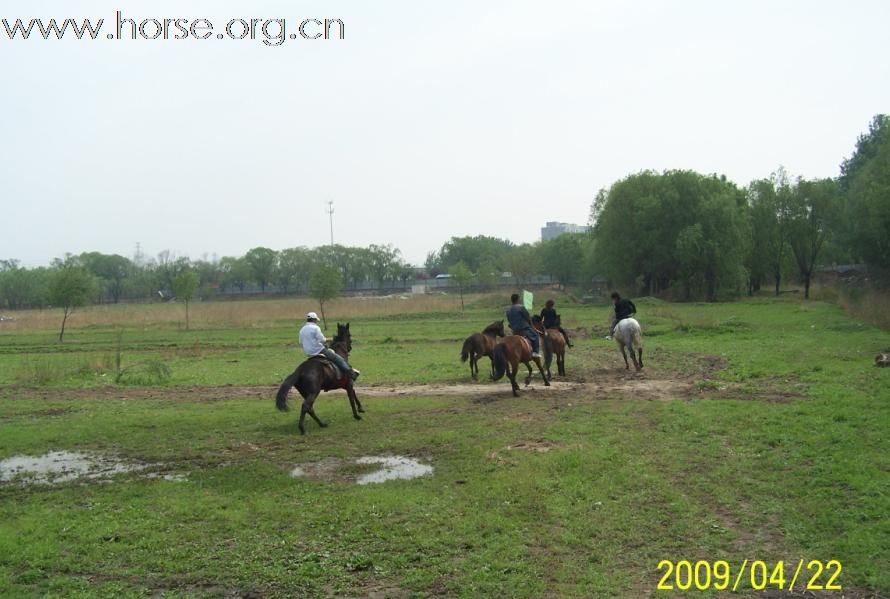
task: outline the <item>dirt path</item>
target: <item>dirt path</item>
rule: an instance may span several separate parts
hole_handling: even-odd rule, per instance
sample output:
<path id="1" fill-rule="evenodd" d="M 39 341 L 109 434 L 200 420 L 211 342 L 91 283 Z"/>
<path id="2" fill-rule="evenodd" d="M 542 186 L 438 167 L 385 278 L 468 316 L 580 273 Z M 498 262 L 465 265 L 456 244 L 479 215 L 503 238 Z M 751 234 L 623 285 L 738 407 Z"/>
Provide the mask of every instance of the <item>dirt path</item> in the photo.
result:
<path id="1" fill-rule="evenodd" d="M 644 373 L 630 373 L 622 370 L 597 373 L 589 380 L 556 380 L 548 387 L 543 385 L 539 379 L 534 379 L 529 387 L 522 387 L 523 396 L 570 396 L 589 400 L 614 399 L 661 401 L 699 399 L 747 399 L 765 401 L 786 401 L 799 398 L 801 395 L 766 387 L 752 392 L 729 383 L 701 387 L 694 378 Z M 0 389 L 0 398 L 17 399 L 73 400 L 133 400 L 215 401 L 254 399 L 269 401 L 276 394 L 277 386 L 255 385 L 228 385 L 224 386 L 162 387 L 106 387 L 79 389 L 8 387 Z M 356 385 L 359 396 L 397 398 L 418 396 L 447 397 L 463 397 L 475 400 L 511 397 L 509 384 L 503 381 L 499 383 L 482 382 L 478 383 L 387 384 Z"/>

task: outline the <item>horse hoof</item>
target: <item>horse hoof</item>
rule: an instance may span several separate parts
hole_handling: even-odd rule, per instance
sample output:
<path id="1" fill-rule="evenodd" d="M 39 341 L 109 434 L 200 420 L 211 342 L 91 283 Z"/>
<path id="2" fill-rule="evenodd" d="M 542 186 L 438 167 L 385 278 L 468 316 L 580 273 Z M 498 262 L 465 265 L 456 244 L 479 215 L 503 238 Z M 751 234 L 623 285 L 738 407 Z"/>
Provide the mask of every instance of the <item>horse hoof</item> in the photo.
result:
<path id="1" fill-rule="evenodd" d="M 305 428 L 303 427 L 299 427 L 299 431 L 301 435 L 305 435 Z"/>
<path id="2" fill-rule="evenodd" d="M 319 426 L 322 428 L 326 428 L 328 427 L 328 423 L 323 421 L 319 423 Z"/>
<path id="3" fill-rule="evenodd" d="M 355 416 L 354 414 L 354 419 L 357 420 L 362 420 L 362 418 L 361 416 L 356 414 Z"/>
<path id="4" fill-rule="evenodd" d="M 365 413 L 365 410 L 362 408 L 358 408 L 358 412 L 361 413 Z"/>

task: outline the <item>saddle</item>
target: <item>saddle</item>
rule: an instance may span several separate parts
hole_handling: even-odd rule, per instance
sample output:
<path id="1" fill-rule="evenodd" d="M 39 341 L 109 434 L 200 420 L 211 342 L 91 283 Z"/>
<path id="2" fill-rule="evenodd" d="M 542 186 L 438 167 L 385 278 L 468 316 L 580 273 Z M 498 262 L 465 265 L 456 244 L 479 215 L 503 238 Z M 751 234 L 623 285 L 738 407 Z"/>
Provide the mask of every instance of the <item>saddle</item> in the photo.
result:
<path id="1" fill-rule="evenodd" d="M 527 337 L 523 334 L 516 335 L 520 338 L 520 342 L 522 343 L 525 350 L 526 350 L 530 355 L 532 351 L 532 347 L 531 343 Z"/>
<path id="2" fill-rule="evenodd" d="M 308 358 L 307 362 L 312 361 L 316 361 L 320 363 L 325 371 L 328 375 L 328 380 L 332 380 L 337 381 L 335 385 L 330 386 L 326 385 L 322 388 L 325 392 L 334 389 L 345 388 L 349 382 L 349 378 L 347 374 L 342 372 L 340 368 L 332 361 L 323 355 L 319 354 Z"/>

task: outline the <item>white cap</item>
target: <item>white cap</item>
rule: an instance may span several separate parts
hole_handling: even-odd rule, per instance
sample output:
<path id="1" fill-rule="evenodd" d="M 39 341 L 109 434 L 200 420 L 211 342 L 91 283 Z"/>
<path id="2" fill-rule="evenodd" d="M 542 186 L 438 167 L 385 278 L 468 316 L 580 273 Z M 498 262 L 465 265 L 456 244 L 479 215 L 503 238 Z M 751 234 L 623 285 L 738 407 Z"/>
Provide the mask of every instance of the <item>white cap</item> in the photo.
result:
<path id="1" fill-rule="evenodd" d="M 307 315 L 307 320 L 319 320 L 319 319 L 318 315 L 314 312 L 309 312 Z"/>

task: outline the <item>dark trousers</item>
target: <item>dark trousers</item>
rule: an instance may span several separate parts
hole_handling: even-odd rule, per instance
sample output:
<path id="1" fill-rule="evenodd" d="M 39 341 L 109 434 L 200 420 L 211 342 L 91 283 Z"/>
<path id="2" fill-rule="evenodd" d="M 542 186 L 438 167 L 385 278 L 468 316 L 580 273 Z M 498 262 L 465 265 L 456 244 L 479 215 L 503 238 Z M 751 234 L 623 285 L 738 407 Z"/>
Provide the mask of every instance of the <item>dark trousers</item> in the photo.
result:
<path id="1" fill-rule="evenodd" d="M 320 353 L 322 355 L 333 362 L 341 371 L 342 375 L 352 375 L 353 371 L 351 367 L 344 358 L 331 349 L 326 349 Z"/>

